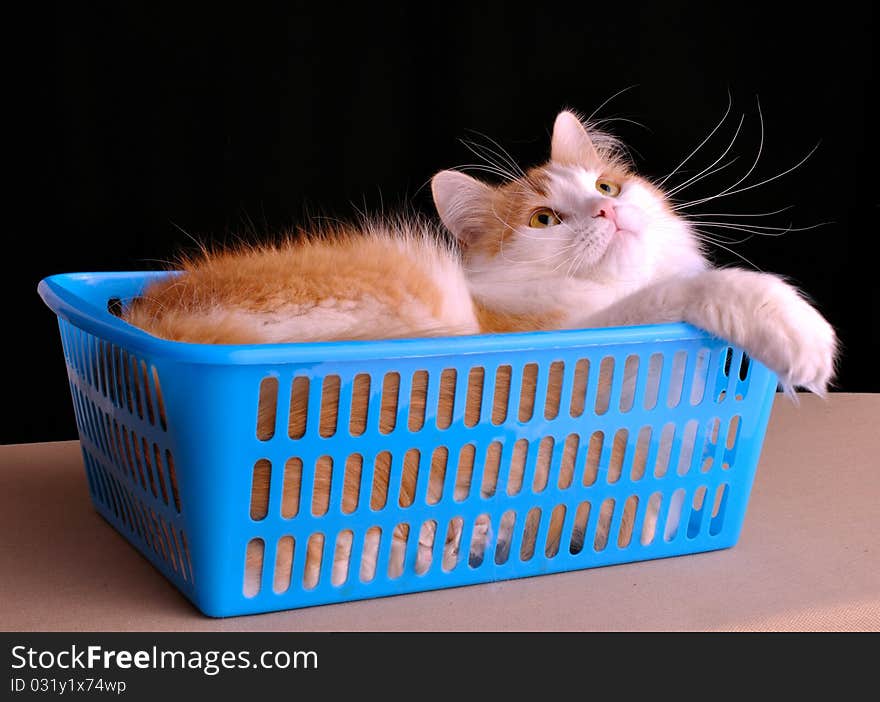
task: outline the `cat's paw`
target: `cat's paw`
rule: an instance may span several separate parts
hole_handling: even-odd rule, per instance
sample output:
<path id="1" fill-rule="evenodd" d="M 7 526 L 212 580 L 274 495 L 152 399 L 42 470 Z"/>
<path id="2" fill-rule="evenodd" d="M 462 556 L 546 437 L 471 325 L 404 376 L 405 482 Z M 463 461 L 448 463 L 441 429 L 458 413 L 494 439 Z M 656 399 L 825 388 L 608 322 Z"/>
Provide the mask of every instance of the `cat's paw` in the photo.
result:
<path id="1" fill-rule="evenodd" d="M 737 340 L 749 354 L 777 373 L 781 385 L 789 393 L 798 386 L 823 396 L 833 378 L 837 348 L 837 338 L 831 325 L 795 289 L 776 276 L 739 271 L 748 275 L 747 279 L 738 280 L 742 315 L 737 324 L 743 339 Z"/>

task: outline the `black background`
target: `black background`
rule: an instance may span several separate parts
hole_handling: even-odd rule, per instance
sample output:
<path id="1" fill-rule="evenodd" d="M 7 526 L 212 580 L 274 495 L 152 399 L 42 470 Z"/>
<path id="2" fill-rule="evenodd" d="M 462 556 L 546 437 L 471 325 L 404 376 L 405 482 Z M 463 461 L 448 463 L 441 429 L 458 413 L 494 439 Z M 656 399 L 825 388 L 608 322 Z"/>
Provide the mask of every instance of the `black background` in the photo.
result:
<path id="1" fill-rule="evenodd" d="M 607 125 L 633 147 L 640 171 L 652 177 L 668 172 L 703 139 L 723 114 L 731 93 L 734 109 L 725 131 L 686 168 L 708 166 L 726 146 L 740 113 L 747 113 L 745 127 L 733 150 L 737 163 L 687 192 L 695 197 L 714 194 L 746 172 L 758 148 L 757 95 L 767 128 L 763 152 L 751 184 L 787 169 L 820 144 L 807 163 L 779 181 L 698 208 L 705 212 L 748 213 L 795 207 L 759 222 L 774 226 L 832 224 L 779 237 L 756 237 L 733 248 L 762 269 L 785 274 L 806 291 L 838 330 L 844 346 L 838 390 L 880 391 L 871 351 L 878 348 L 876 270 L 877 171 L 873 70 L 873 20 L 869 9 L 837 2 L 815 12 L 803 4 L 789 8 L 737 3 L 556 3 L 516 8 L 512 3 L 342 6 L 331 4 L 223 7 L 215 5 L 135 3 L 41 6 L 38 16 L 6 25 L 15 47 L 6 112 L 20 119 L 8 136 L 7 152 L 23 157 L 8 168 L 17 184 L 7 215 L 6 311 L 4 444 L 76 437 L 55 319 L 35 294 L 38 280 L 56 272 L 156 268 L 194 242 L 266 237 L 302 221 L 306 213 L 342 217 L 405 204 L 431 213 L 430 193 L 423 186 L 434 171 L 474 161 L 459 139 L 478 130 L 499 141 L 525 166 L 545 158 L 553 119 L 560 107 L 571 107 L 588 114 L 621 89 L 632 87 L 603 108 L 597 116 L 629 118 Z M 737 257 L 719 249 L 719 263 L 737 263 Z"/>

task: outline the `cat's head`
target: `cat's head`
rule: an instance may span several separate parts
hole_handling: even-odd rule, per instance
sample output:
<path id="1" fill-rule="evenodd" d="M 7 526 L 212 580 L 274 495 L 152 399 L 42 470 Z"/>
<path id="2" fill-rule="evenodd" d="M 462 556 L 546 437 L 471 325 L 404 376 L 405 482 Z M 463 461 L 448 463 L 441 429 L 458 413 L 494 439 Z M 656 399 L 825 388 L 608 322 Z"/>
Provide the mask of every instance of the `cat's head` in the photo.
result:
<path id="1" fill-rule="evenodd" d="M 555 120 L 549 161 L 498 185 L 488 184 L 457 171 L 441 171 L 432 180 L 433 199 L 443 223 L 461 244 L 470 275 L 474 278 L 505 280 L 568 277 L 607 283 L 634 281 L 645 283 L 657 278 L 701 267 L 705 263 L 698 241 L 661 190 L 632 171 L 617 140 L 586 127 L 573 112 L 562 111 Z"/>

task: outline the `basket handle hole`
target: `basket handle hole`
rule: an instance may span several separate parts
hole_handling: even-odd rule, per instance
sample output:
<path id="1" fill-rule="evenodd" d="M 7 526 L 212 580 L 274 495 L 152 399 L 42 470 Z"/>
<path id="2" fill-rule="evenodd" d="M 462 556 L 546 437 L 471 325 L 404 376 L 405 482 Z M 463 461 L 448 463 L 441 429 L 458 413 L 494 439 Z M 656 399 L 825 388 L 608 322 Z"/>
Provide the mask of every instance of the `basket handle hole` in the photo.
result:
<path id="1" fill-rule="evenodd" d="M 107 311 L 112 315 L 117 317 L 121 317 L 123 312 L 123 307 L 122 300 L 118 297 L 111 297 L 107 303 Z"/>

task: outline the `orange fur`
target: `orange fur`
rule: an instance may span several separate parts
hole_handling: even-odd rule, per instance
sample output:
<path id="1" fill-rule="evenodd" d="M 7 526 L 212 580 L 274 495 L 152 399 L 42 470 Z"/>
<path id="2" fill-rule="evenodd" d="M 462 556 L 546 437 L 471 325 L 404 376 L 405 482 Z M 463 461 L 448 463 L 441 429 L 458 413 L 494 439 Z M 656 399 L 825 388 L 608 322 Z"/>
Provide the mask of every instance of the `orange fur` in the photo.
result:
<path id="1" fill-rule="evenodd" d="M 309 309 L 331 300 L 357 300 L 369 297 L 377 302 L 389 317 L 385 328 L 380 327 L 365 338 L 392 338 L 400 336 L 429 335 L 433 332 L 424 320 L 406 313 L 403 302 L 416 299 L 432 316 L 440 316 L 444 291 L 438 288 L 425 268 L 425 257 L 418 254 L 426 248 L 437 248 L 437 244 L 426 240 L 398 238 L 380 230 L 373 232 L 352 226 L 338 225 L 313 234 L 303 234 L 280 245 L 228 250 L 182 261 L 183 274 L 151 285 L 124 313 L 128 322 L 161 338 L 194 343 L 225 344 L 260 343 L 251 326 L 241 322 L 248 314 Z M 213 315 L 216 310 L 242 312 L 242 317 Z M 321 335 L 320 340 L 334 340 L 333 336 Z M 352 333 L 338 338 L 352 339 Z M 440 327 L 434 334 L 448 331 Z"/>

